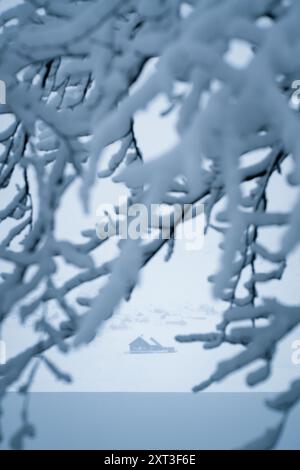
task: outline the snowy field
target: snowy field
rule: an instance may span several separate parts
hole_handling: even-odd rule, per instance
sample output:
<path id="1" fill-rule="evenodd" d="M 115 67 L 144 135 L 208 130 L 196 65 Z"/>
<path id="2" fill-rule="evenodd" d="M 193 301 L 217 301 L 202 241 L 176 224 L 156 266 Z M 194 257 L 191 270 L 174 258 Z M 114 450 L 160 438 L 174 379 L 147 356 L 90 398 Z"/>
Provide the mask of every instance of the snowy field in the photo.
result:
<path id="1" fill-rule="evenodd" d="M 193 309 L 189 306 L 182 308 L 181 314 L 156 307 L 131 312 L 132 304 L 126 304 L 119 313 L 106 323 L 100 334 L 88 347 L 75 350 L 66 356 L 55 349 L 46 355 L 65 372 L 70 373 L 73 379 L 72 384 L 66 384 L 56 380 L 45 367 L 41 367 L 33 386 L 34 392 L 139 392 L 190 392 L 193 386 L 208 378 L 218 362 L 231 357 L 237 352 L 237 346 L 226 345 L 214 350 L 205 350 L 200 343 L 181 344 L 175 341 L 176 335 L 213 331 L 220 318 L 219 314 L 206 304 Z M 284 390 L 286 382 L 297 376 L 300 367 L 291 363 L 291 346 L 292 338 L 288 338 L 280 348 L 274 369 L 274 375 L 271 380 L 250 391 L 271 392 Z M 129 343 L 141 335 L 147 342 L 152 337 L 165 347 L 175 347 L 176 353 L 129 354 Z M 245 384 L 246 372 L 237 372 L 225 381 L 210 388 L 207 392 L 250 392 Z"/>

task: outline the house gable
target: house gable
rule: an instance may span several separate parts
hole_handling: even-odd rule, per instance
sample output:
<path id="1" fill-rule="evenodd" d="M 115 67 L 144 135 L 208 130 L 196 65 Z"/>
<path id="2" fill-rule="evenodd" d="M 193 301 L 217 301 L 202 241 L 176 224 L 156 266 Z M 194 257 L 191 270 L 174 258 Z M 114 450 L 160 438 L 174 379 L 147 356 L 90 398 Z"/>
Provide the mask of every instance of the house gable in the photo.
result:
<path id="1" fill-rule="evenodd" d="M 129 344 L 130 349 L 150 349 L 150 347 L 149 343 L 140 336 L 139 336 Z"/>

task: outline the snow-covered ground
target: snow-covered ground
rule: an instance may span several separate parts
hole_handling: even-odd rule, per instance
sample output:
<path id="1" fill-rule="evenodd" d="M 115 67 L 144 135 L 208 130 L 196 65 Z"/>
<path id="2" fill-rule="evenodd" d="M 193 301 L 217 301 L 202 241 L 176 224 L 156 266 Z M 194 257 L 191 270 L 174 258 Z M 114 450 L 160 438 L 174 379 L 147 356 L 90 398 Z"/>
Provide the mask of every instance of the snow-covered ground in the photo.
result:
<path id="1" fill-rule="evenodd" d="M 88 346 L 64 355 L 56 348 L 47 353 L 47 357 L 51 358 L 62 370 L 71 374 L 74 381 L 69 385 L 57 381 L 44 366 L 41 366 L 33 387 L 33 391 L 96 392 L 190 392 L 193 386 L 208 378 L 219 361 L 229 358 L 237 352 L 237 347 L 226 345 L 214 350 L 205 350 L 201 343 L 180 344 L 175 341 L 176 334 L 184 334 L 213 331 L 220 318 L 219 314 L 207 305 L 192 308 L 188 306 L 182 307 L 180 315 L 175 311 L 169 311 L 153 306 L 146 309 L 132 311 L 132 304 L 125 304 L 118 314 L 106 323 L 99 336 Z M 285 388 L 287 382 L 297 375 L 299 367 L 292 364 L 291 357 L 292 352 L 291 347 L 292 338 L 288 338 L 279 351 L 272 379 L 252 391 L 279 391 Z M 129 343 L 142 334 L 146 341 L 153 337 L 164 346 L 170 346 L 176 349 L 176 353 L 129 354 Z M 245 383 L 246 372 L 236 373 L 223 382 L 212 387 L 207 391 L 224 392 L 250 392 Z"/>
<path id="2" fill-rule="evenodd" d="M 202 313 L 197 320 L 195 312 L 190 319 L 183 314 L 177 315 L 154 309 L 144 313 L 139 311 L 131 315 L 127 312 L 121 312 L 106 325 L 99 338 L 86 349 L 82 349 L 73 353 L 70 358 L 66 357 L 63 361 L 65 369 L 73 371 L 74 381 L 72 388 L 77 391 L 113 391 L 154 392 L 189 391 L 195 382 L 204 377 L 202 372 L 207 372 L 207 368 L 202 363 L 199 354 L 200 344 L 188 346 L 175 342 L 175 334 L 189 333 L 193 331 L 203 331 L 215 323 L 216 318 L 208 318 Z M 142 334 L 146 341 L 153 337 L 164 346 L 172 346 L 176 349 L 176 353 L 129 354 L 129 343 Z M 48 391 L 50 385 L 44 386 L 43 373 L 39 375 L 35 389 Z M 53 387 L 57 390 L 57 383 L 54 383 Z M 69 387 L 62 387 L 67 391 Z M 60 358 L 59 364 L 63 364 Z"/>

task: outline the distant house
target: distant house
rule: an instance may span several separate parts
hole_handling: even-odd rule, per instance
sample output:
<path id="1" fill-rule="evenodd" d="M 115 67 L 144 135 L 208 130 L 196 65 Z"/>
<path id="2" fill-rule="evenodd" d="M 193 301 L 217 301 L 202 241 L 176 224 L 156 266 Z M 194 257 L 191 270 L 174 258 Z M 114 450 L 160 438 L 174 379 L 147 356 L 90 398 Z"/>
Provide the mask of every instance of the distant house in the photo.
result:
<path id="1" fill-rule="evenodd" d="M 129 351 L 131 354 L 160 353 L 171 353 L 175 352 L 175 348 L 171 347 L 165 347 L 161 345 L 158 341 L 151 337 L 150 341 L 146 341 L 142 336 L 139 336 L 129 344 Z"/>

